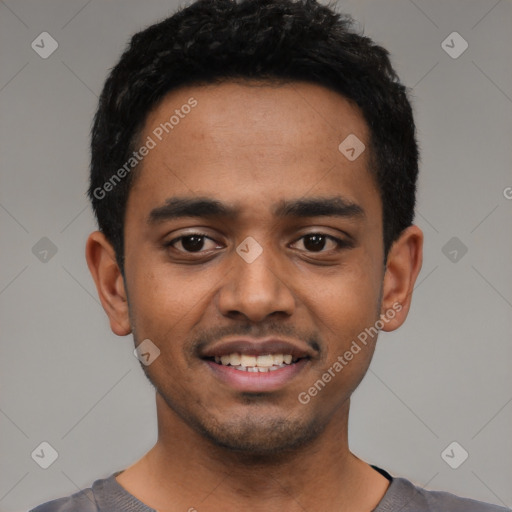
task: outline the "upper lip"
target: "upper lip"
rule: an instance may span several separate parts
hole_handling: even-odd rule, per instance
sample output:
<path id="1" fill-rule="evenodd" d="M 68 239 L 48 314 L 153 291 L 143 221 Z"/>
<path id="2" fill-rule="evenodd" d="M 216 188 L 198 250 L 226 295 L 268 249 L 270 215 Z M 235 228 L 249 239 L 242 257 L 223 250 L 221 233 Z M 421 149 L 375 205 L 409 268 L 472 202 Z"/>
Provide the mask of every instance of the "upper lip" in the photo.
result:
<path id="1" fill-rule="evenodd" d="M 313 357 L 316 353 L 310 346 L 301 341 L 290 341 L 279 338 L 266 338 L 262 339 L 238 338 L 237 339 L 221 340 L 207 347 L 201 351 L 200 356 L 204 358 L 227 355 L 235 353 L 250 355 L 281 354 L 290 354 L 295 358 Z"/>

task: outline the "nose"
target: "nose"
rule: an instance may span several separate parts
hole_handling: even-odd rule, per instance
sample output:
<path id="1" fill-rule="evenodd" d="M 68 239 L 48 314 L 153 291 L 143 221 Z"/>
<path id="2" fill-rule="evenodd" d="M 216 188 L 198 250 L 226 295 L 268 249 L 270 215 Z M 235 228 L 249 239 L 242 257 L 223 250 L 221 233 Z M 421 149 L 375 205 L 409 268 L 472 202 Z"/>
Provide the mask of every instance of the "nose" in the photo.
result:
<path id="1" fill-rule="evenodd" d="M 288 316 L 292 315 L 295 308 L 295 298 L 287 283 L 289 277 L 283 267 L 284 263 L 278 264 L 277 256 L 268 249 L 263 248 L 262 253 L 252 262 L 245 261 L 237 252 L 233 254 L 232 268 L 225 276 L 225 281 L 218 292 L 217 301 L 217 307 L 224 316 L 235 317 L 242 315 L 252 322 L 260 322 L 272 315 L 279 315 Z"/>

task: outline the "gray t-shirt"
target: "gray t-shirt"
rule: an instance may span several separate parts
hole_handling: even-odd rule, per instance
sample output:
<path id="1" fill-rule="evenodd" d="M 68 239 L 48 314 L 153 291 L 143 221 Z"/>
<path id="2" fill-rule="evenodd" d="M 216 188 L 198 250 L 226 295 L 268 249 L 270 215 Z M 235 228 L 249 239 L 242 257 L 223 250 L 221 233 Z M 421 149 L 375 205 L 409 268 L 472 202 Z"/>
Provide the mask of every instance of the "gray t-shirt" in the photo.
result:
<path id="1" fill-rule="evenodd" d="M 392 477 L 385 471 L 375 466 L 372 466 L 391 482 L 384 496 L 373 512 L 512 512 L 510 509 L 473 500 L 459 497 L 447 492 L 429 491 L 416 486 L 407 479 Z M 91 488 L 85 489 L 68 497 L 54 500 L 43 504 L 31 510 L 30 512 L 157 512 L 141 502 L 123 488 L 114 478 L 123 471 L 118 471 L 107 478 L 97 480 L 93 483 Z"/>

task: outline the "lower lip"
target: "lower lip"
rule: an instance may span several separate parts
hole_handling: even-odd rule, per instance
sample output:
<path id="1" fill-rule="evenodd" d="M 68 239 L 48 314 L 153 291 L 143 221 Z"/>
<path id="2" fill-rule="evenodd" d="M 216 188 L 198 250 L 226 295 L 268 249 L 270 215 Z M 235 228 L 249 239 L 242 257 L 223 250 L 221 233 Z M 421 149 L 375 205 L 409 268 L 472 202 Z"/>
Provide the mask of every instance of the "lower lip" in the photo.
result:
<path id="1" fill-rule="evenodd" d="M 302 371 L 309 361 L 308 359 L 304 358 L 295 363 L 286 366 L 277 370 L 265 372 L 250 372 L 237 370 L 230 366 L 221 365 L 209 360 L 205 361 L 209 366 L 218 378 L 231 387 L 238 391 L 247 392 L 265 392 L 274 391 L 280 389 L 296 376 L 301 371 Z"/>

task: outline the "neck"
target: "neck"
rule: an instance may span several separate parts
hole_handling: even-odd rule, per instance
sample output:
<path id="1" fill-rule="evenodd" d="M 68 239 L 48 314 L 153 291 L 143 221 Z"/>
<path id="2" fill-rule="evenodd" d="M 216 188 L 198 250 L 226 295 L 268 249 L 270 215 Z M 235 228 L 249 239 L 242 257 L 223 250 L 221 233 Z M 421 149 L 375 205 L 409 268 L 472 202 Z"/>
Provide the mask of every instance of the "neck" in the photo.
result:
<path id="1" fill-rule="evenodd" d="M 257 512 L 319 510 L 335 510 L 339 512 L 369 512 L 375 508 L 387 489 L 389 481 L 350 452 L 348 446 L 348 423 L 349 401 L 345 403 L 315 440 L 300 448 L 289 452 L 269 455 L 255 455 L 227 450 L 214 444 L 184 423 L 165 403 L 157 392 L 158 442 L 145 456 L 117 477 L 117 481 L 129 492 L 148 506 L 162 512 L 177 510 L 238 511 L 245 508 Z"/>

